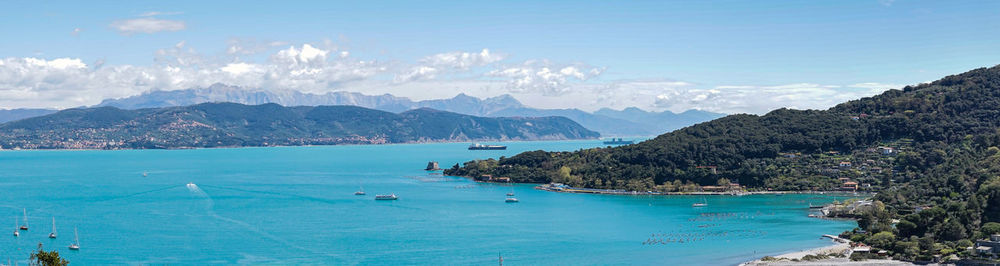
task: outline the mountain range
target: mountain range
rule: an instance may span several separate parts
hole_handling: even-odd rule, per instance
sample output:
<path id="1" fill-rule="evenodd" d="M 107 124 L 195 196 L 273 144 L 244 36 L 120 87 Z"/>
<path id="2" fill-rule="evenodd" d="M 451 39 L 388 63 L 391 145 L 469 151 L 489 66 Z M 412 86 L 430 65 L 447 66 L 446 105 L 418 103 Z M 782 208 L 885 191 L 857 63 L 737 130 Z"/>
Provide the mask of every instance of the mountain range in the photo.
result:
<path id="1" fill-rule="evenodd" d="M 571 119 L 587 128 L 608 136 L 646 136 L 659 134 L 724 116 L 724 114 L 693 110 L 681 113 L 663 112 L 647 112 L 634 107 L 623 110 L 602 109 L 595 113 L 591 113 L 576 109 L 540 109 L 527 107 L 510 95 L 504 95 L 483 99 L 461 94 L 449 99 L 414 101 L 407 98 L 394 96 L 390 94 L 376 95 L 366 95 L 354 92 L 331 92 L 324 94 L 313 94 L 290 90 L 273 90 L 251 89 L 221 84 L 215 84 L 206 88 L 198 88 L 170 91 L 152 91 L 140 95 L 118 99 L 107 99 L 96 107 L 111 106 L 123 109 L 135 109 L 190 105 L 209 102 L 228 102 L 252 105 L 271 103 L 289 106 L 349 105 L 397 113 L 420 108 L 429 108 L 474 116 L 493 117 L 530 117 L 563 116 Z"/>
<path id="2" fill-rule="evenodd" d="M 563 117 L 513 118 L 478 117 L 424 108 L 395 113 L 354 106 L 308 106 L 286 107 L 277 104 L 247 105 L 232 103 L 204 103 L 196 105 L 128 110 L 111 107 L 103 107 L 68 109 L 51 114 L 0 124 L 0 145 L 5 149 L 109 149 L 270 146 L 350 144 L 372 144 L 449 141 L 556 140 L 598 138 L 599 134 Z"/>

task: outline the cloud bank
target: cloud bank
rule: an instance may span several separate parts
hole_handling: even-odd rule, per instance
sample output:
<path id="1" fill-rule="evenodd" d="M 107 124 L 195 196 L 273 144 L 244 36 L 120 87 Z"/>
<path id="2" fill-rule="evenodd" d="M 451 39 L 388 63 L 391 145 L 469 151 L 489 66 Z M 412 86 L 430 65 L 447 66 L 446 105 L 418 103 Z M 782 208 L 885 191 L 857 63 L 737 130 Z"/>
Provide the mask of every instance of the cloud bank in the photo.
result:
<path id="1" fill-rule="evenodd" d="M 577 108 L 590 111 L 602 108 L 638 107 L 649 110 L 670 110 L 676 112 L 694 109 L 728 113 L 764 113 L 777 108 L 822 109 L 844 101 L 873 95 L 900 85 L 879 83 L 835 84 L 726 85 L 706 87 L 693 82 L 670 80 L 601 80 L 606 68 L 579 63 L 564 63 L 541 60 L 510 61 L 506 55 L 484 49 L 477 51 L 452 51 L 425 56 L 413 62 L 366 60 L 354 57 L 350 51 L 342 50 L 331 44 L 289 44 L 281 42 L 260 42 L 252 40 L 232 40 L 221 55 L 204 55 L 182 43 L 155 51 L 152 65 L 110 65 L 100 60 L 89 64 L 78 58 L 56 58 L 12 57 L 0 59 L 0 108 L 64 108 L 94 105 L 104 99 L 128 97 L 152 90 L 175 90 L 209 86 L 215 83 L 273 90 L 296 90 L 309 93 L 325 93 L 333 91 L 351 91 L 372 94 L 390 93 L 419 100 L 424 99 L 451 97 L 461 92 L 478 97 L 490 97 L 509 93 L 530 106 L 545 108 Z"/>

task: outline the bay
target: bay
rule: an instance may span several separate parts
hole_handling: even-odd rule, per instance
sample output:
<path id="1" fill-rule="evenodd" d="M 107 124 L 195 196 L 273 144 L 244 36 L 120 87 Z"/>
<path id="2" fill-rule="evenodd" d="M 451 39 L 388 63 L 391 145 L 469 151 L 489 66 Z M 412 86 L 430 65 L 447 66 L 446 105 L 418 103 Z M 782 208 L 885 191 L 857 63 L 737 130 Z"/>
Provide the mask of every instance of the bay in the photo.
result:
<path id="1" fill-rule="evenodd" d="M 466 151 L 468 143 L 207 149 L 187 150 L 57 151 L 0 151 L 0 227 L 7 236 L 0 237 L 0 260 L 15 259 L 26 265 L 28 254 L 41 243 L 46 250 L 56 249 L 74 265 L 113 264 L 372 264 L 380 265 L 423 264 L 489 265 L 497 263 L 501 254 L 505 265 L 652 264 L 731 265 L 763 256 L 830 245 L 820 234 L 836 234 L 854 227 L 854 222 L 808 218 L 808 204 L 820 204 L 847 198 L 828 195 L 662 196 L 583 195 L 538 191 L 530 184 L 512 185 L 477 183 L 464 178 L 436 175 L 423 170 L 428 161 L 439 161 L 443 168 L 468 160 L 511 156 L 529 150 L 569 151 L 603 145 L 598 141 L 505 142 L 506 151 Z M 10 234 L 21 220 L 22 208 L 27 209 L 31 228 L 15 238 Z M 81 250 L 72 252 L 66 248 L 73 240 L 73 227 L 79 230 Z M 48 240 L 52 216 L 57 220 L 59 238 Z M 374 201 L 374 194 L 398 194 L 398 201 Z M 513 191 L 520 203 L 504 203 L 505 193 Z M 692 208 L 690 204 L 704 200 L 710 204 L 705 208 Z M 648 245 L 650 238 L 674 242 Z M 368 195 L 353 195 L 362 186 Z"/>

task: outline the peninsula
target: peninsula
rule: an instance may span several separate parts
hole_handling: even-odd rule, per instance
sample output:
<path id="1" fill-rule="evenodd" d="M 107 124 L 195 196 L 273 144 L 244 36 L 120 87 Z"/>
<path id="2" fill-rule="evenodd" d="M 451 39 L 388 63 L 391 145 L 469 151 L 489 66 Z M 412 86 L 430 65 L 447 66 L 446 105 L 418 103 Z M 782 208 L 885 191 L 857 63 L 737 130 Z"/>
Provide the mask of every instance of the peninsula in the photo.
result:
<path id="1" fill-rule="evenodd" d="M 833 190 L 875 192 L 871 207 L 851 215 L 858 220 L 858 229 L 840 234 L 854 242 L 870 245 L 875 253 L 899 259 L 922 262 L 945 258 L 986 259 L 996 256 L 995 242 L 986 239 L 1000 230 L 1000 139 L 1000 66 L 977 69 L 938 80 L 840 104 L 827 110 L 801 110 L 779 109 L 762 116 L 745 114 L 733 115 L 668 133 L 638 144 L 567 152 L 534 151 L 496 159 L 470 161 L 445 170 L 446 175 L 480 178 L 484 176 L 509 178 L 512 182 L 561 183 L 574 187 L 630 191 L 675 192 L 703 191 L 708 186 L 737 183 L 752 190 L 798 190 L 802 191 Z"/>
<path id="2" fill-rule="evenodd" d="M 599 137 L 598 133 L 587 129 L 564 117 L 510 118 L 492 118 L 471 116 L 425 108 L 407 111 L 399 114 L 353 106 L 311 106 L 286 107 L 275 104 L 249 105 L 230 103 L 204 103 L 190 106 L 125 110 L 112 107 L 101 107 L 63 110 L 57 113 L 0 124 L 0 146 L 4 149 L 149 149 L 317 145 L 409 143 L 415 142 L 537 140 L 591 139 Z"/>

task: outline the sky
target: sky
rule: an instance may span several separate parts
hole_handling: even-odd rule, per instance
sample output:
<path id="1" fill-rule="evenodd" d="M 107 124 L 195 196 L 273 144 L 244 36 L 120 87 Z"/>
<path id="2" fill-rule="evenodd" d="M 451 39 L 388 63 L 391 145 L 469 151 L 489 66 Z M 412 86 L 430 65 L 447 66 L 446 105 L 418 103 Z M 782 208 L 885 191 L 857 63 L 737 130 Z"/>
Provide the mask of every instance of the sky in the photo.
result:
<path id="1" fill-rule="evenodd" d="M 1000 1 L 920 1 L 914 0 L 776 1 L 285 1 L 268 3 L 245 1 L 6 1 L 0 13 L 0 108 L 64 108 L 94 105 L 104 99 L 127 97 L 153 90 L 174 90 L 203 87 L 218 83 L 265 90 L 295 90 L 311 93 L 344 91 L 402 96 L 416 100 L 449 98 L 461 93 L 483 98 L 509 94 L 530 106 L 542 108 L 619 109 L 632 106 L 651 111 L 681 111 L 693 109 L 727 113 L 765 113 L 776 108 L 825 109 L 841 102 L 1000 63 Z"/>

